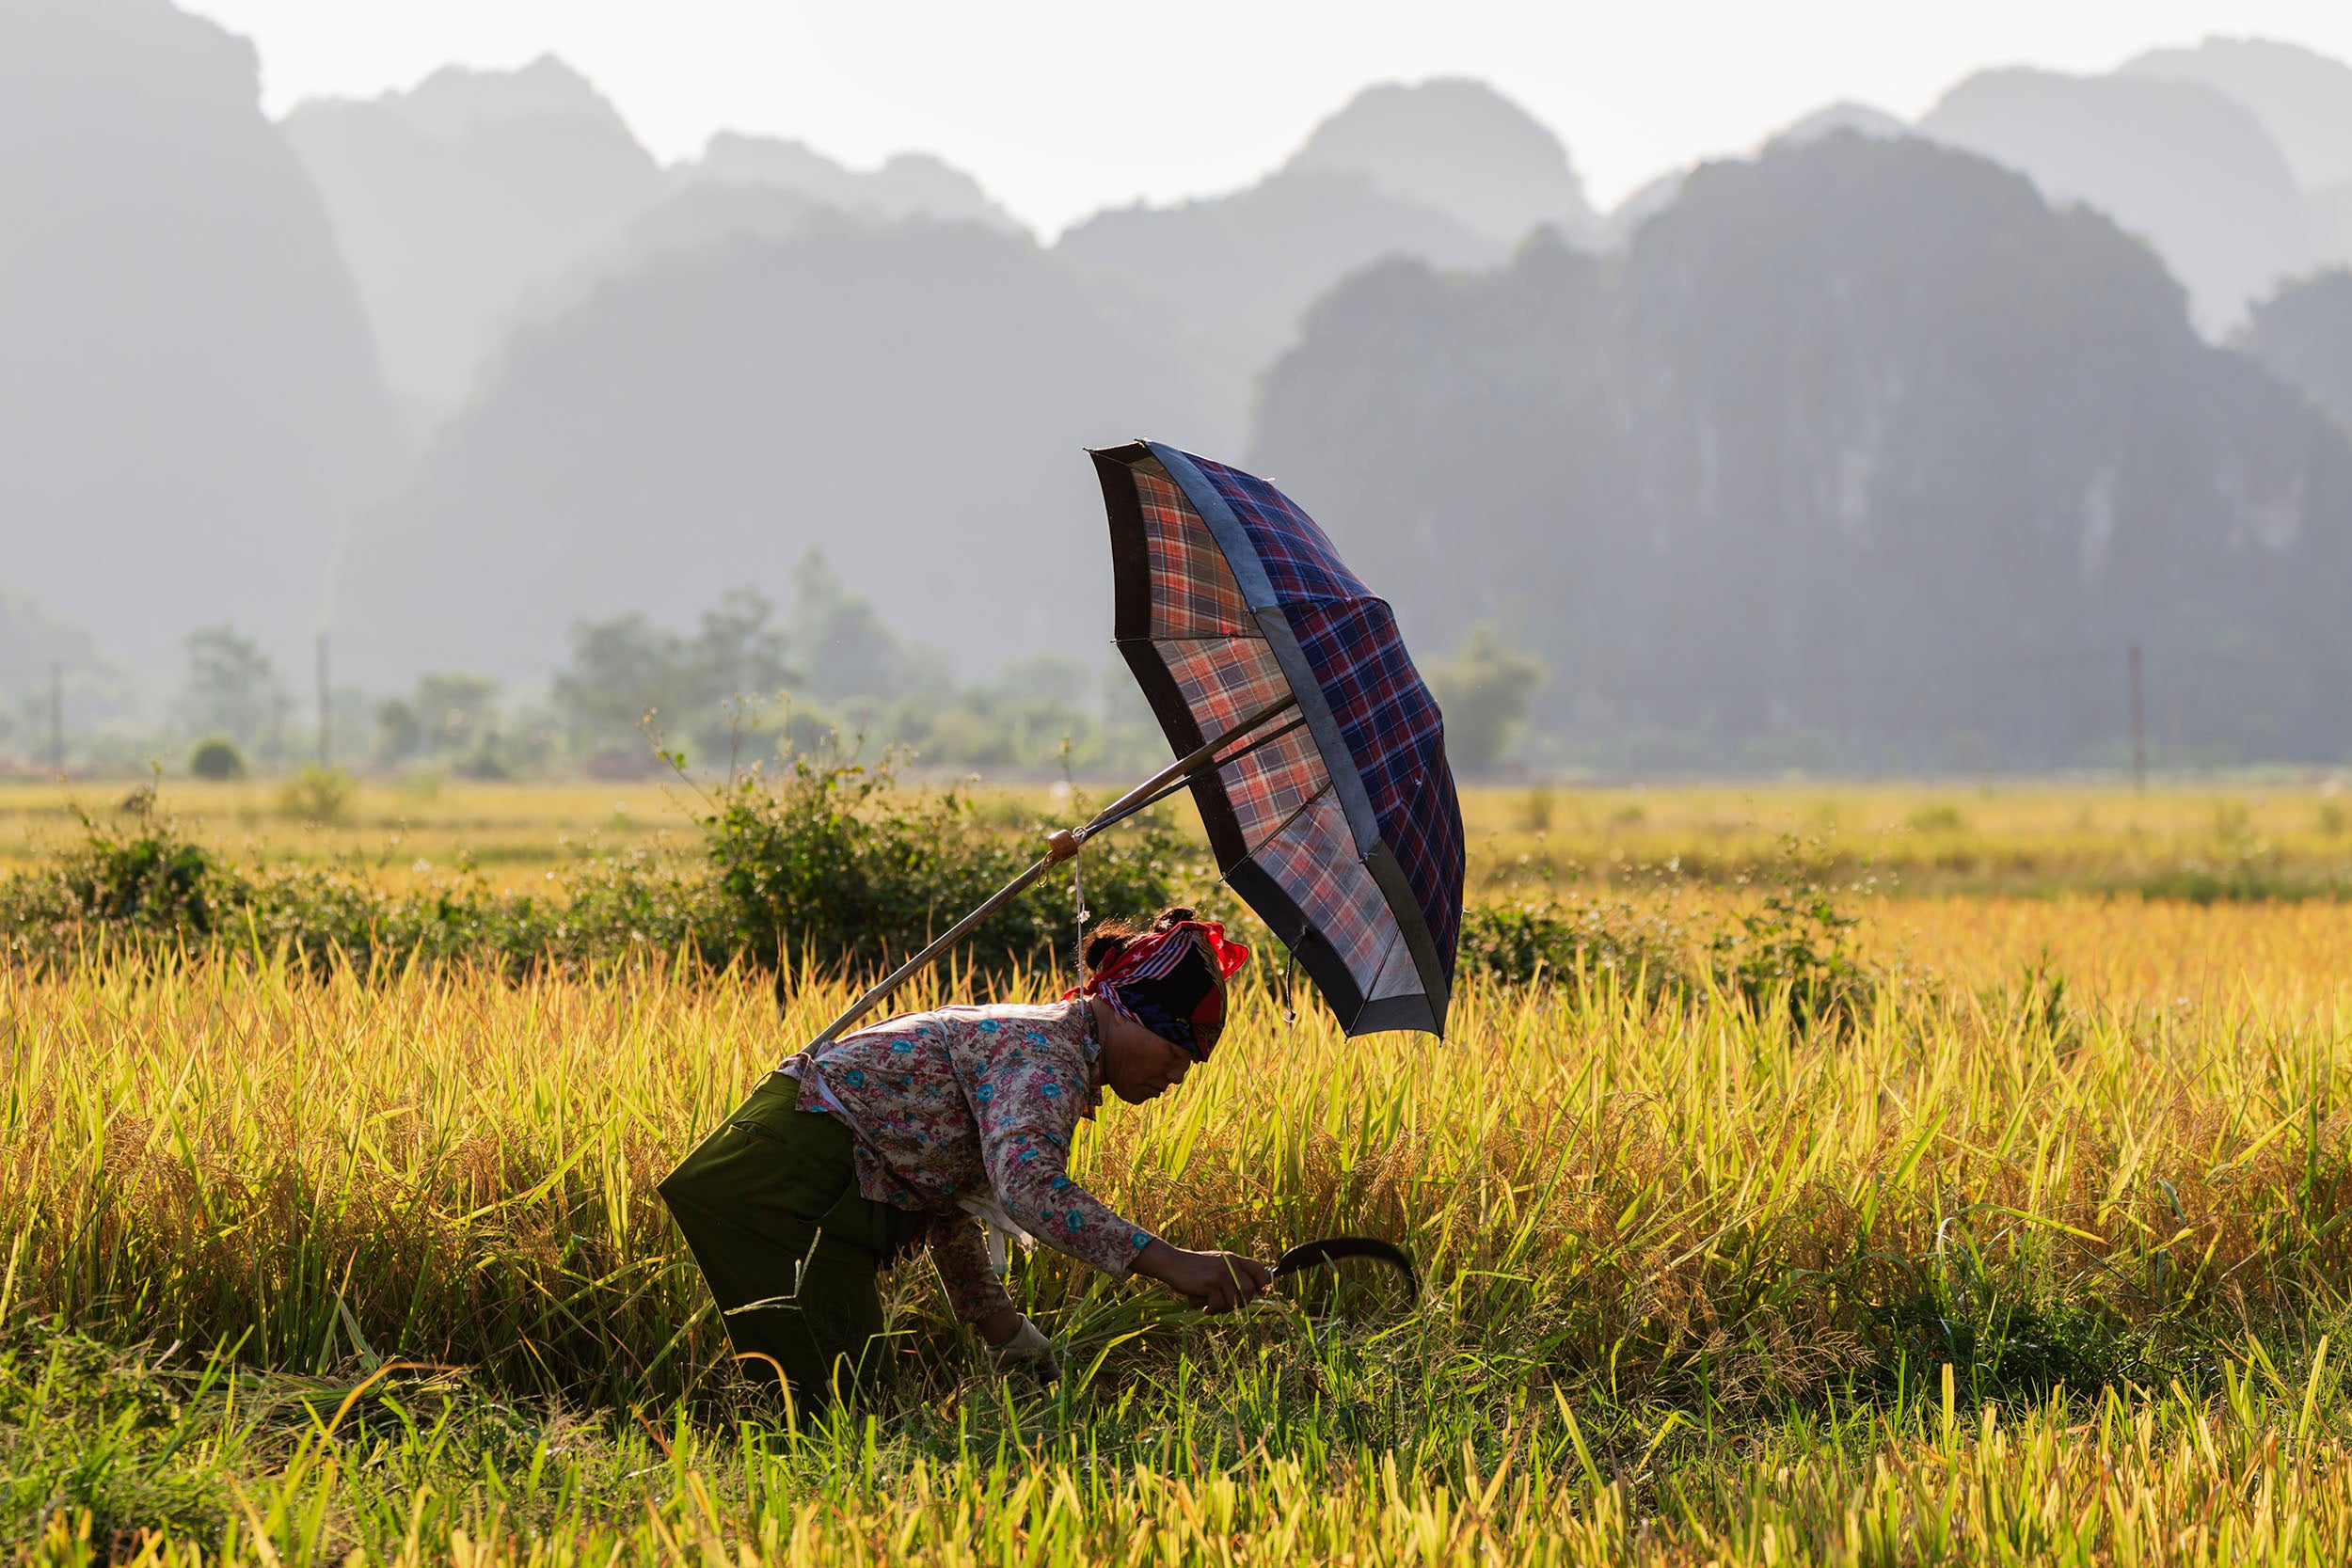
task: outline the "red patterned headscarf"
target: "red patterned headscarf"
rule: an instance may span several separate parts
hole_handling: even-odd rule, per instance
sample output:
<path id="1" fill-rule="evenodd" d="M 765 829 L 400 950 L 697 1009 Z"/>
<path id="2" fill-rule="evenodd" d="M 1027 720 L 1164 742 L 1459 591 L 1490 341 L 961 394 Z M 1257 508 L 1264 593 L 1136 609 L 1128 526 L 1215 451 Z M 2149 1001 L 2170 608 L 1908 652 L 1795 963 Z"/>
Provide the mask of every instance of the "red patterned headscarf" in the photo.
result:
<path id="1" fill-rule="evenodd" d="M 1065 993 L 1066 998 L 1099 997 L 1115 1011 L 1204 1061 L 1220 1037 L 1225 1016 L 1225 984 L 1249 958 L 1248 949 L 1227 939 L 1221 923 L 1184 921 L 1127 940 L 1089 982 Z"/>

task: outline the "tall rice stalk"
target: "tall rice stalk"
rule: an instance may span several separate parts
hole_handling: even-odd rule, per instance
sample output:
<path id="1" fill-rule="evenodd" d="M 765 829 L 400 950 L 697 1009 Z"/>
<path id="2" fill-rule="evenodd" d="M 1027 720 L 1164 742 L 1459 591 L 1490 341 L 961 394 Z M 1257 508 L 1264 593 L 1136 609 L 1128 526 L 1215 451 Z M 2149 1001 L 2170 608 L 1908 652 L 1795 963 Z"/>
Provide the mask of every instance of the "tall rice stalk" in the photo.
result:
<path id="1" fill-rule="evenodd" d="M 1370 1230 L 1410 1247 L 1432 1281 L 1425 1323 L 1558 1377 L 1606 1376 L 1618 1393 L 1724 1410 L 1803 1398 L 1842 1377 L 1900 1378 L 1925 1355 L 1990 1378 L 1953 1336 L 1998 1337 L 2001 1312 L 2090 1312 L 2111 1371 L 2180 1338 L 2280 1326 L 2345 1299 L 2344 1019 L 2334 1007 L 2050 1010 L 2026 998 L 1893 988 L 1846 1034 L 1798 1034 L 1777 1011 L 1711 995 L 1646 1006 L 1632 989 L 1468 987 L 1450 1040 L 1346 1040 L 1313 1009 L 1287 1027 L 1273 998 L 1248 990 L 1219 1058 L 1153 1108 L 1109 1107 L 1079 1145 L 1078 1172 L 1103 1197 L 1177 1243 L 1271 1253 L 1311 1234 Z M 107 1337 L 230 1346 L 246 1365 L 310 1370 L 394 1355 L 469 1367 L 494 1386 L 639 1406 L 706 1386 L 723 1340 L 652 1187 L 692 1141 L 846 999 L 840 984 L 811 982 L 779 1013 L 764 981 L 675 972 L 659 963 L 516 983 L 464 972 L 311 979 L 281 963 L 218 957 L 36 978 L 0 971 L 0 1230 L 16 1251 L 19 1301 Z M 1017 1275 L 1033 1311 L 1117 1360 L 1147 1364 L 1169 1333 L 1151 1297 L 1043 1254 Z M 937 1290 L 921 1264 L 898 1271 L 893 1293 L 913 1370 L 950 1381 L 962 1364 Z"/>

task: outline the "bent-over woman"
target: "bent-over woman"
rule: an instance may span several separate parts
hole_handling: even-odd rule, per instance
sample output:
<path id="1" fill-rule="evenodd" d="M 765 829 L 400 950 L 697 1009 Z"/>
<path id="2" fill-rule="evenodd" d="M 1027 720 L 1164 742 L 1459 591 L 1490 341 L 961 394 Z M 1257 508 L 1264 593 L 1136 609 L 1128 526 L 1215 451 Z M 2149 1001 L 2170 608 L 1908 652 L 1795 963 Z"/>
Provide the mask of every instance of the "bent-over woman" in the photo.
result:
<path id="1" fill-rule="evenodd" d="M 1076 1124 L 1092 1117 L 1104 1090 L 1139 1105 L 1178 1085 L 1216 1047 L 1225 1021 L 1226 984 L 1248 954 L 1182 908 L 1164 912 L 1147 932 L 1115 922 L 1094 927 L 1085 942 L 1086 982 L 1055 1004 L 952 1006 L 898 1017 L 790 1057 L 659 1186 L 722 1309 L 738 1354 L 782 1372 L 803 1407 L 818 1407 L 879 1369 L 868 1344 L 884 1323 L 876 1273 L 919 1246 L 928 1247 L 959 1321 L 975 1326 L 995 1365 L 1054 1362 L 1050 1345 L 1006 1293 L 977 1216 L 984 1213 L 1113 1276 L 1148 1275 L 1211 1313 L 1233 1309 L 1269 1288 L 1270 1270 L 1241 1255 L 1178 1249 L 1119 1214 L 1073 1182 L 1067 1169 Z"/>

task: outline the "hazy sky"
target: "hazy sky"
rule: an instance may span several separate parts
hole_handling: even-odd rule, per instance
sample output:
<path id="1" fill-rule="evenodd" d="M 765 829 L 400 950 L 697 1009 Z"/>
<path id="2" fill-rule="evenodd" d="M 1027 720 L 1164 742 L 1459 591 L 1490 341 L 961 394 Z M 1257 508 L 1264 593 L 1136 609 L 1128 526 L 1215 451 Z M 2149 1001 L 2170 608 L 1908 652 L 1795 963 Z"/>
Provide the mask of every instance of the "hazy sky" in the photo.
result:
<path id="1" fill-rule="evenodd" d="M 1009 207 L 1048 234 L 1101 205 L 1219 192 L 1248 182 L 1283 159 L 1316 120 L 1370 82 L 1460 73 L 1487 79 L 1556 129 L 1604 208 L 1661 170 L 1708 154 L 1747 150 L 1771 130 L 1833 99 L 1855 99 L 1915 117 L 1969 70 L 2000 63 L 2101 71 L 2151 45 L 2192 42 L 2211 33 L 2276 37 L 2352 59 L 2352 2 L 2322 0 L 1613 0 L 1569 4 L 1463 0 L 1207 0 L 1156 6 L 1066 0 L 181 0 L 258 41 L 272 111 L 314 94 L 366 94 L 409 85 L 442 63 L 512 67 L 551 49 L 596 82 L 661 157 L 690 156 L 719 127 L 788 135 L 862 166 L 899 150 L 931 150 L 973 172 Z"/>

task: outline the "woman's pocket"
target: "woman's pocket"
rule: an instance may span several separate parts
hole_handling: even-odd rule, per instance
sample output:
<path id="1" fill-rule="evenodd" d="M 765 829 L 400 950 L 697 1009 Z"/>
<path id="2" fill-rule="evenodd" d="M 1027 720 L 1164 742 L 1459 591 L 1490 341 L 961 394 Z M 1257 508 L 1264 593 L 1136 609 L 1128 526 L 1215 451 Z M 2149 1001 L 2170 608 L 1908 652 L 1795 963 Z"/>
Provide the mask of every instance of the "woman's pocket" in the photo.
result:
<path id="1" fill-rule="evenodd" d="M 737 1163 L 756 1168 L 763 1197 L 809 1226 L 820 1225 L 855 1187 L 854 1158 L 850 1132 L 830 1115 L 800 1109 L 797 1082 L 780 1073 L 772 1075 L 728 1118 L 727 1129 L 739 1142 L 736 1154 Z"/>

